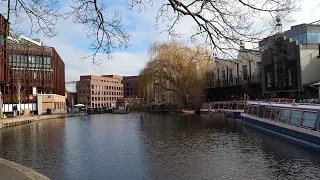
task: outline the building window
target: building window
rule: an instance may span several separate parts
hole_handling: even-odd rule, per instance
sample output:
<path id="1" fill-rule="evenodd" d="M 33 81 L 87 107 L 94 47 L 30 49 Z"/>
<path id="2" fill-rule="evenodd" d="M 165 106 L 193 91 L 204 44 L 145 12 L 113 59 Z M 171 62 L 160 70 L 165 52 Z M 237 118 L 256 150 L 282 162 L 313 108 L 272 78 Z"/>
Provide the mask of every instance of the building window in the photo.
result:
<path id="1" fill-rule="evenodd" d="M 233 84 L 233 69 L 229 69 L 229 83 L 232 84 Z"/>
<path id="2" fill-rule="evenodd" d="M 269 71 L 267 74 L 267 87 L 271 87 L 271 73 Z"/>
<path id="3" fill-rule="evenodd" d="M 91 88 L 94 89 L 94 85 L 93 84 Z"/>
<path id="4" fill-rule="evenodd" d="M 247 81 L 248 71 L 247 65 L 243 65 L 243 77 L 244 81 Z"/>
<path id="5" fill-rule="evenodd" d="M 293 69 L 289 69 L 288 72 L 288 78 L 289 86 L 293 86 L 294 84 L 294 78 Z"/>

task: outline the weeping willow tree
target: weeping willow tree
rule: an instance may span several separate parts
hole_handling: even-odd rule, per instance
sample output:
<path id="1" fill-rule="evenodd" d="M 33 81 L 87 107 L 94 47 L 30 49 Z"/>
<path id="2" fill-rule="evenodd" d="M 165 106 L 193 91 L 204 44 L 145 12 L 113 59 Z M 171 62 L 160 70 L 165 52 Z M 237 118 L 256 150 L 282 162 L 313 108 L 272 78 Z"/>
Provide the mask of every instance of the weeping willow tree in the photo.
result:
<path id="1" fill-rule="evenodd" d="M 175 95 L 180 105 L 189 106 L 191 102 L 194 104 L 201 96 L 205 87 L 205 76 L 207 72 L 212 70 L 210 57 L 207 52 L 202 49 L 190 47 L 177 42 L 173 42 L 169 43 L 156 43 L 151 46 L 149 50 L 149 61 L 144 69 L 141 70 L 140 75 L 140 79 L 138 83 L 141 88 L 141 95 L 145 98 L 150 100 L 157 94 L 161 94 L 169 92 Z"/>

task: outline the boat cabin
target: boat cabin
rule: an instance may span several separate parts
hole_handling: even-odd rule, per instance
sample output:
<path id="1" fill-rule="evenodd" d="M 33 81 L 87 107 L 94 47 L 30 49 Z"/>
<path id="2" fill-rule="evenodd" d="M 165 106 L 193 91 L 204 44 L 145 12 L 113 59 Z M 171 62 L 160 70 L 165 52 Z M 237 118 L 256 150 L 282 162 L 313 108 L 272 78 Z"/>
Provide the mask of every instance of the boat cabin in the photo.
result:
<path id="1" fill-rule="evenodd" d="M 244 113 L 268 120 L 275 121 L 300 127 L 320 131 L 319 121 L 320 111 L 320 104 L 314 104 L 292 103 L 285 103 L 281 102 L 275 103 L 270 103 L 248 102 L 244 109 Z"/>

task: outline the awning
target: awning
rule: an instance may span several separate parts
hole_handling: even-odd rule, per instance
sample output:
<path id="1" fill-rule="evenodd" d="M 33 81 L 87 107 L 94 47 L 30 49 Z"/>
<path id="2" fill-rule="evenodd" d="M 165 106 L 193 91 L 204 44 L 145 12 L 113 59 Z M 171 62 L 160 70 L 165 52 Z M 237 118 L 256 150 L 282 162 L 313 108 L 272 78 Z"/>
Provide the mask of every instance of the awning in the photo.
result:
<path id="1" fill-rule="evenodd" d="M 315 83 L 310 85 L 312 87 L 316 87 L 320 86 L 320 82 Z"/>
<path id="2" fill-rule="evenodd" d="M 85 105 L 83 104 L 78 104 L 74 105 L 74 107 L 85 107 Z"/>

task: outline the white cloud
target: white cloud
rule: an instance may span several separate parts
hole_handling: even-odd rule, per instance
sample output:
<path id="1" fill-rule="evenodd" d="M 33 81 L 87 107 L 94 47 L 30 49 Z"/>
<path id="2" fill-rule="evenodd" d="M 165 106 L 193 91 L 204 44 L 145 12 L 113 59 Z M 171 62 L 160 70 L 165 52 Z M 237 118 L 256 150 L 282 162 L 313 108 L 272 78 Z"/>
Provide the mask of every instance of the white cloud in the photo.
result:
<path id="1" fill-rule="evenodd" d="M 100 66 L 96 66 L 93 68 L 90 60 L 81 60 L 80 58 L 87 53 L 83 47 L 88 47 L 91 39 L 87 39 L 83 26 L 79 25 L 73 24 L 71 20 L 63 21 L 59 22 L 58 27 L 59 35 L 51 39 L 45 38 L 43 39 L 46 45 L 54 46 L 64 61 L 66 66 L 66 81 L 78 80 L 80 75 L 89 74 L 99 75 L 106 74 L 133 75 L 137 75 L 142 67 L 144 66 L 147 60 L 147 49 L 136 49 L 139 47 L 149 45 L 153 42 L 170 40 L 170 38 L 166 32 L 162 33 L 159 32 L 165 29 L 165 23 L 159 22 L 159 30 L 154 28 L 156 14 L 158 7 L 156 4 L 152 7 L 148 8 L 144 11 L 140 13 L 124 10 L 127 8 L 120 6 L 115 6 L 119 9 L 122 10 L 124 23 L 125 21 L 128 26 L 136 27 L 129 32 L 132 36 L 131 43 L 131 48 L 114 53 L 112 59 L 108 60 L 106 56 L 100 54 L 100 59 L 104 59 L 106 61 L 102 61 Z M 289 19 L 295 19 L 296 21 L 292 23 L 287 22 L 283 22 L 284 30 L 288 29 L 292 25 L 302 23 L 308 23 L 316 20 L 320 16 L 320 12 L 316 9 L 320 4 L 319 0 L 304 0 L 299 3 L 303 9 L 299 12 L 294 13 L 289 16 Z M 180 23 L 176 28 L 176 31 L 184 34 L 184 40 L 188 37 L 193 30 L 194 24 L 193 20 L 189 18 L 183 18 Z"/>

